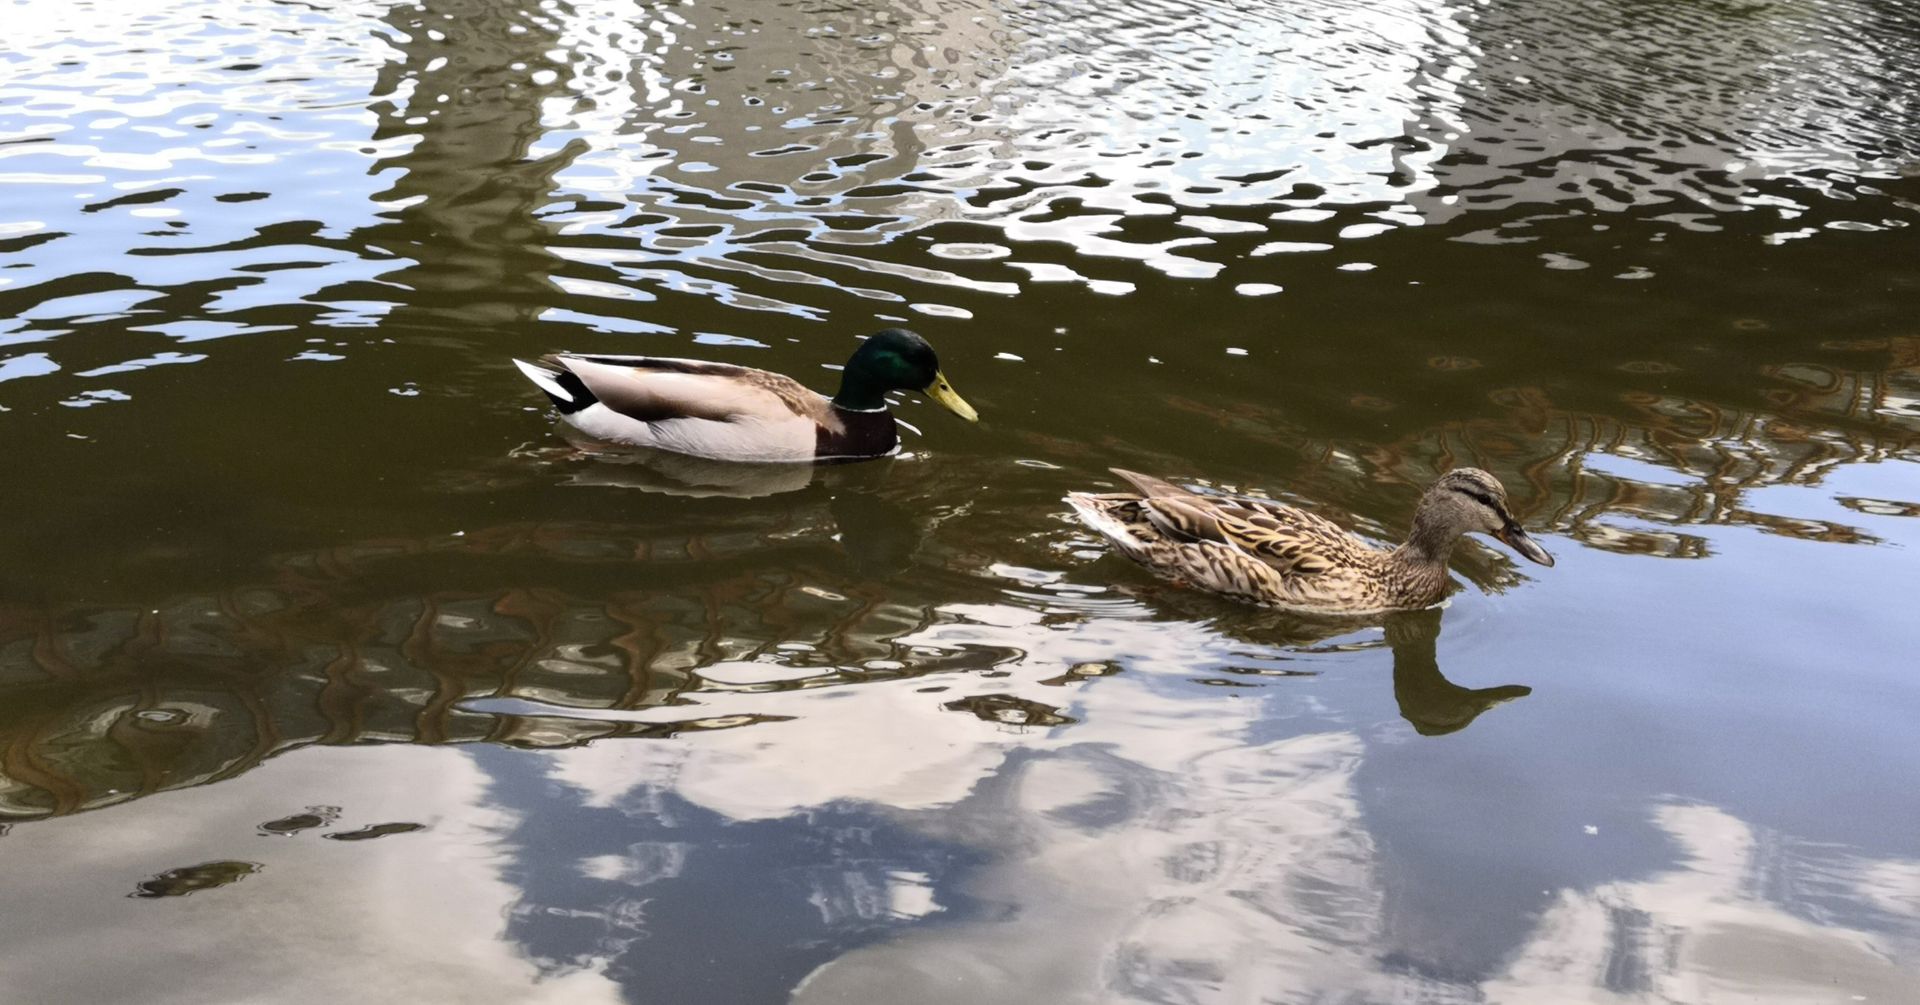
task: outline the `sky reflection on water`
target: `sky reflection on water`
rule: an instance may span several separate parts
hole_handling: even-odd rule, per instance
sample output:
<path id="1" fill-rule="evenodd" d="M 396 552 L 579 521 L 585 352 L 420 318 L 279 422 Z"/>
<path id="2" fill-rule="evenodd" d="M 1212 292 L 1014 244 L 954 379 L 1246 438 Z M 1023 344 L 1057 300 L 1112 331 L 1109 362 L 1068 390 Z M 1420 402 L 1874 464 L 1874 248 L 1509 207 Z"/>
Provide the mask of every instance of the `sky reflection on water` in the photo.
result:
<path id="1" fill-rule="evenodd" d="M 924 1001 L 1899 1001 L 1920 978 L 1919 774 L 1906 596 L 1920 504 L 1920 354 L 1912 248 L 1920 179 L 1903 90 L 1920 50 L 1912 4 L 1295 4 L 982 2 L 313 5 L 27 3 L 0 83 L 0 661 L 0 891 L 0 968 L 21 1000 Z M 1422 485 L 1465 463 L 1495 470 L 1560 563 L 1544 573 L 1472 546 L 1449 607 L 1374 623 L 1312 623 L 1170 590 L 1104 553 L 1058 501 L 1119 465 L 1310 505 L 1371 536 L 1398 538 Z M 897 322 L 926 332 L 986 423 L 929 422 L 896 462 L 772 474 L 612 457 L 565 442 L 506 360 L 558 348 L 702 356 L 777 368 L 824 387 L 856 335 Z"/>

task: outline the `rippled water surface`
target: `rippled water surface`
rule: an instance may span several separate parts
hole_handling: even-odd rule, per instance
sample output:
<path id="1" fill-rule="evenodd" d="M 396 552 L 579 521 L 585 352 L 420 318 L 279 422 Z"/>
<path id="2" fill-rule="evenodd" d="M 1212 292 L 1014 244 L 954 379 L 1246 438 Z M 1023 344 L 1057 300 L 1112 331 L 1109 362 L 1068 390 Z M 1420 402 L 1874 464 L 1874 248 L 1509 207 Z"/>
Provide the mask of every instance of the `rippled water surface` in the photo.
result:
<path id="1" fill-rule="evenodd" d="M 1916 1002 L 1920 978 L 1920 705 L 1913 596 L 1920 525 L 1920 7 L 1907 0 L 1510 0 L 685 2 L 15 1 L 0 62 L 0 997 L 7 1001 L 1102 1002 Z M 1520 566 L 1495 545 L 1467 547 L 1445 608 L 1355 623 L 1305 621 L 1174 590 L 1111 555 L 1065 515 L 1065 492 L 1113 485 L 1109 465 L 1296 501 L 1377 538 L 1403 535 L 1420 489 L 1462 463 L 1494 470 L 1558 566 Z M 971 427 L 907 394 L 895 411 L 918 430 L 898 459 L 815 470 L 745 471 L 583 450 L 509 361 L 557 349 L 695 356 L 775 368 L 827 390 L 858 336 L 892 324 L 922 331 L 984 421 Z"/>

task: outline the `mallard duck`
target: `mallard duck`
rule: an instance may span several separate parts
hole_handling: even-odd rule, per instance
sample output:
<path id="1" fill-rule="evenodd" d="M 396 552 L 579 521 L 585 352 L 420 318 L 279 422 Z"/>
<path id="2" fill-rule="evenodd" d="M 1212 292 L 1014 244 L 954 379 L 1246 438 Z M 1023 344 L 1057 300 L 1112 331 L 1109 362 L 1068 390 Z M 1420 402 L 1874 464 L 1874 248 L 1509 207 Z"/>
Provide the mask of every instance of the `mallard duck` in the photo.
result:
<path id="1" fill-rule="evenodd" d="M 1165 578 L 1254 603 L 1309 612 L 1356 614 L 1431 606 L 1444 596 L 1449 582 L 1447 563 L 1453 544 L 1463 534 L 1476 531 L 1496 537 L 1530 561 L 1551 567 L 1553 559 L 1514 521 L 1501 482 L 1482 469 L 1462 468 L 1447 472 L 1421 497 L 1407 542 L 1390 551 L 1377 548 L 1323 518 L 1288 505 L 1258 498 L 1198 494 L 1160 479 L 1114 468 L 1139 493 L 1071 494 L 1066 498 L 1087 525 L 1109 539 L 1123 554 Z"/>
<path id="2" fill-rule="evenodd" d="M 786 375 L 732 364 L 663 357 L 566 354 L 547 355 L 538 363 L 513 361 L 550 399 L 566 422 L 596 439 L 725 461 L 768 462 L 808 462 L 879 457 L 895 452 L 899 436 L 884 394 L 896 390 L 918 390 L 967 421 L 977 421 L 977 412 L 956 394 L 940 370 L 934 350 L 916 333 L 897 328 L 883 330 L 866 339 L 846 362 L 837 394 L 829 400 Z"/>

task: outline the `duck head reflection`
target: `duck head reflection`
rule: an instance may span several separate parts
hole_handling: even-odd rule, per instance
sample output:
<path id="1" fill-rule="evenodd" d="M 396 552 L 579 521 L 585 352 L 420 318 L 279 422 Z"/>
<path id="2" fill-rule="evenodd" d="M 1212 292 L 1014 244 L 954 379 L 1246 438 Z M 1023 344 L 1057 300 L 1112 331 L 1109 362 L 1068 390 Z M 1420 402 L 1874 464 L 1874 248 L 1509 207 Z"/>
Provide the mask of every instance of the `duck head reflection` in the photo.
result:
<path id="1" fill-rule="evenodd" d="M 1447 679 L 1439 670 L 1436 653 L 1442 613 L 1439 608 L 1395 614 L 1386 620 L 1386 640 L 1393 653 L 1393 687 L 1400 714 L 1423 736 L 1437 736 L 1460 731 L 1491 707 L 1529 695 L 1533 689 L 1525 685 L 1511 684 L 1482 688 L 1465 688 Z"/>
<path id="2" fill-rule="evenodd" d="M 1462 730 L 1490 708 L 1531 694 L 1530 686 L 1513 684 L 1471 689 L 1454 683 L 1439 670 L 1436 647 L 1446 608 L 1438 607 L 1372 616 L 1326 616 L 1250 607 L 1187 591 L 1154 586 L 1156 605 L 1170 606 L 1185 616 L 1204 619 L 1222 633 L 1255 644 L 1311 654 L 1387 647 L 1392 651 L 1394 696 L 1401 716 L 1422 736 L 1439 736 Z M 1383 629 L 1383 639 L 1367 639 L 1357 634 L 1374 627 Z M 1277 671 L 1266 670 L 1263 676 L 1275 676 Z"/>

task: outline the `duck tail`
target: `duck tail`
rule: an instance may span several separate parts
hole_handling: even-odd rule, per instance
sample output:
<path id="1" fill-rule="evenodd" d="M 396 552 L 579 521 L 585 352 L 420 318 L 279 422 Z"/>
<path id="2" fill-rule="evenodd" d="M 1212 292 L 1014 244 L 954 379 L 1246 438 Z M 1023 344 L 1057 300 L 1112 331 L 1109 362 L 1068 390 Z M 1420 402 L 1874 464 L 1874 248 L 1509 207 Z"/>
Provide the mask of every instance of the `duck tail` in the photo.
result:
<path id="1" fill-rule="evenodd" d="M 1116 505 L 1129 505 L 1138 503 L 1137 497 L 1074 492 L 1066 496 L 1065 500 L 1075 511 L 1081 521 L 1089 528 L 1107 538 L 1125 553 L 1131 556 L 1139 552 L 1143 544 L 1126 520 L 1112 512 Z"/>
<path id="2" fill-rule="evenodd" d="M 1149 498 L 1191 496 L 1191 492 L 1162 479 L 1115 467 L 1108 470 L 1130 484 L 1141 496 Z"/>
<path id="3" fill-rule="evenodd" d="M 597 402 L 597 398 L 576 375 L 566 368 L 563 362 L 547 357 L 554 361 L 545 365 L 514 359 L 514 363 L 526 377 L 540 389 L 563 415 L 571 415 Z"/>

